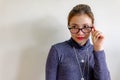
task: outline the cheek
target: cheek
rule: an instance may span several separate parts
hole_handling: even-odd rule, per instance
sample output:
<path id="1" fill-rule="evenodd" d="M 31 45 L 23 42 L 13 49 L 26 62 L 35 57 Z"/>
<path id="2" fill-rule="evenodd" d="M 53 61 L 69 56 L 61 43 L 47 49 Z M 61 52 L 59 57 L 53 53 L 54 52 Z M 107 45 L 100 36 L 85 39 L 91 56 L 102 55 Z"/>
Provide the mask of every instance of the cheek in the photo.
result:
<path id="1" fill-rule="evenodd" d="M 74 36 L 79 36 L 79 34 L 74 34 L 70 33 L 72 37 L 73 36 L 76 37 Z M 83 35 L 86 37 L 89 37 L 90 35 L 90 33 L 88 33 Z"/>
<path id="2" fill-rule="evenodd" d="M 72 38 L 76 39 L 75 38 L 80 34 L 76 35 L 78 34 L 74 34 L 70 33 Z M 90 33 L 84 35 L 85 39 L 88 39 L 90 35 Z"/>
<path id="3" fill-rule="evenodd" d="M 85 39 L 88 39 L 90 35 L 90 34 L 91 33 L 87 34 L 84 35 Z M 77 36 L 77 34 L 71 34 L 72 39 L 73 38 L 76 38 Z"/>
<path id="4" fill-rule="evenodd" d="M 85 35 L 85 38 L 89 38 L 90 34 L 91 33 L 89 33 Z"/>
<path id="5" fill-rule="evenodd" d="M 71 37 L 75 37 L 77 35 L 75 34 L 71 34 Z"/>

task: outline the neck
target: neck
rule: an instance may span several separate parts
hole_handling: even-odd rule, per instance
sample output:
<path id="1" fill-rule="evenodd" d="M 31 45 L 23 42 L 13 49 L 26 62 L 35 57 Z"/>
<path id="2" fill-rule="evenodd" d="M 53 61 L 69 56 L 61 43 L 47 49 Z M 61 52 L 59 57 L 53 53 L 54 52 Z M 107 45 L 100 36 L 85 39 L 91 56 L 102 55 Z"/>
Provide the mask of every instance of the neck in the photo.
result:
<path id="1" fill-rule="evenodd" d="M 72 39 L 72 38 L 67 42 L 73 47 L 74 46 L 76 48 L 83 49 L 87 47 L 88 45 L 89 47 L 90 42 L 89 44 L 89 40 L 88 40 L 84 43 L 79 43 Z"/>
<path id="2" fill-rule="evenodd" d="M 81 45 L 79 46 L 84 46 L 86 43 L 86 41 L 82 42 L 77 44 Z"/>

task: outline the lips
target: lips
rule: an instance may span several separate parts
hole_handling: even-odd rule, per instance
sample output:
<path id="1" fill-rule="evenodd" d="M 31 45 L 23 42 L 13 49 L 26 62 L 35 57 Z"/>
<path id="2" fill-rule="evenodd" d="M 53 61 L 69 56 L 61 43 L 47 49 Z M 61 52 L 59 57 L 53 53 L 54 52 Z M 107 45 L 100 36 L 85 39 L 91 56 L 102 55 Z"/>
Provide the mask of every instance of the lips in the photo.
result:
<path id="1" fill-rule="evenodd" d="M 77 37 L 78 40 L 82 40 L 86 37 Z"/>

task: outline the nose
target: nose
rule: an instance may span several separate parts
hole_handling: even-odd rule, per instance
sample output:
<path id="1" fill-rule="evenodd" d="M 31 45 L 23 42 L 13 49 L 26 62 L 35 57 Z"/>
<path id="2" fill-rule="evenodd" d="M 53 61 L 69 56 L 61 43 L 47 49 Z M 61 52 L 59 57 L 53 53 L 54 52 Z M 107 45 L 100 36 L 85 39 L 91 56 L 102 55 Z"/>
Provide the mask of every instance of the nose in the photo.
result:
<path id="1" fill-rule="evenodd" d="M 82 30 L 83 29 L 79 29 L 78 33 L 76 34 L 83 35 L 84 34 Z"/>

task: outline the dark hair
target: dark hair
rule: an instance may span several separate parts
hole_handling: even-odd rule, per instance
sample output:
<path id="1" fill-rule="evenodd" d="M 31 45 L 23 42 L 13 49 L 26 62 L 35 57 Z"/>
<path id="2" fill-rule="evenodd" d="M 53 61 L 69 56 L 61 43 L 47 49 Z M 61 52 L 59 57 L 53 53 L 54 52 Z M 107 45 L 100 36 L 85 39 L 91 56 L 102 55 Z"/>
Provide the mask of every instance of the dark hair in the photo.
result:
<path id="1" fill-rule="evenodd" d="M 94 16 L 91 10 L 90 6 L 89 6 L 85 4 L 81 4 L 77 5 L 74 7 L 73 8 L 70 12 L 68 16 L 68 26 L 70 22 L 70 21 L 73 16 L 78 15 L 86 14 L 92 19 L 92 23 L 94 23 Z"/>

